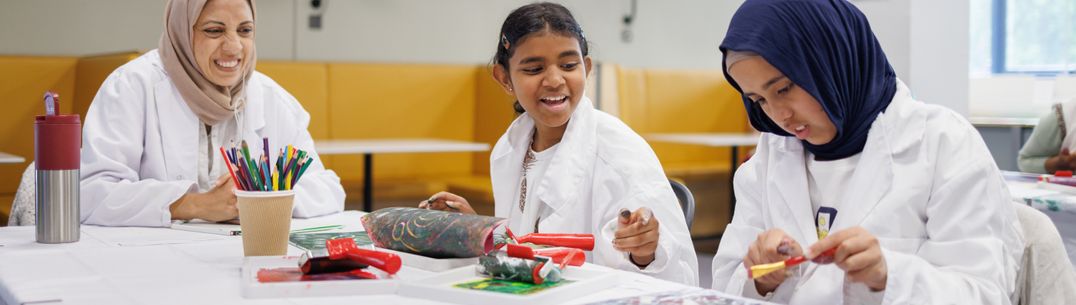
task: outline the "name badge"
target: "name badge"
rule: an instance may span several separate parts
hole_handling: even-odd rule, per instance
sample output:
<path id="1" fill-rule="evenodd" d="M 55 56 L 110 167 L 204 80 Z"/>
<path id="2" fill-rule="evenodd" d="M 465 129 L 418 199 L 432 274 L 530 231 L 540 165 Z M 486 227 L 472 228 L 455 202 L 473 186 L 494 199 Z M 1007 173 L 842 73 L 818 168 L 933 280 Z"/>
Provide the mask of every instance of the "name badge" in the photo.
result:
<path id="1" fill-rule="evenodd" d="M 816 213 L 815 218 L 816 228 L 819 241 L 820 240 L 824 239 L 829 233 L 836 218 L 838 211 L 837 209 L 831 207 L 821 206 Z"/>

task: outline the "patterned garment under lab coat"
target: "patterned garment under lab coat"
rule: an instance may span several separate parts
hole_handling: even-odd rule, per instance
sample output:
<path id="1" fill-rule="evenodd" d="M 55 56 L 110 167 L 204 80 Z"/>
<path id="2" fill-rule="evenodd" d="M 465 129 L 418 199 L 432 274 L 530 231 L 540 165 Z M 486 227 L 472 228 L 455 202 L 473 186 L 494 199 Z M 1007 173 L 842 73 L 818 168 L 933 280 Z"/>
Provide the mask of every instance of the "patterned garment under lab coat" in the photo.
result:
<path id="1" fill-rule="evenodd" d="M 36 212 L 36 191 L 35 187 L 36 183 L 36 173 L 34 163 L 30 163 L 23 174 L 17 191 L 16 192 L 7 226 L 26 226 L 35 224 Z"/>

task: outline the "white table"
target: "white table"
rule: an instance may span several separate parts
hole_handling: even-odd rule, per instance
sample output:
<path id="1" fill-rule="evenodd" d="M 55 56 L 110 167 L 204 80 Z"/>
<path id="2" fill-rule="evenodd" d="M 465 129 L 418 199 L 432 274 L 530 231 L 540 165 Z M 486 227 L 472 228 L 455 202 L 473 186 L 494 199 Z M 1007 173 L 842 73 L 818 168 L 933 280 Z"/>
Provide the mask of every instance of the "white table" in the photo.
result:
<path id="1" fill-rule="evenodd" d="M 22 157 L 14 155 L 8 153 L 0 152 L 0 164 L 13 164 L 22 163 L 26 160 Z"/>
<path id="2" fill-rule="evenodd" d="M 730 222 L 735 209 L 735 194 L 733 188 L 733 177 L 739 164 L 738 151 L 739 146 L 753 146 L 757 145 L 760 135 L 749 133 L 653 133 L 645 136 L 648 141 L 682 144 L 697 145 L 712 147 L 731 147 L 731 161 L 729 185 L 730 202 L 729 209 Z"/>
<path id="3" fill-rule="evenodd" d="M 1028 205 L 1041 211 L 1049 217 L 1059 232 L 1071 262 L 1076 266 L 1076 195 L 1066 193 L 1054 190 L 1039 188 L 1035 182 L 1019 181 L 1014 179 L 1013 172 L 1006 172 L 1006 183 L 1012 195 L 1013 200 L 1020 204 Z"/>
<path id="4" fill-rule="evenodd" d="M 341 297 L 324 297 L 265 299 L 246 299 L 241 296 L 241 267 L 243 263 L 241 237 L 206 234 L 162 228 L 106 227 L 82 225 L 80 242 L 65 244 L 39 244 L 34 241 L 35 231 L 33 226 L 0 228 L 0 304 L 259 304 L 445 304 L 438 302 L 408 298 L 393 294 Z M 572 302 L 578 304 L 663 292 L 694 291 L 701 289 L 625 271 L 614 270 L 620 279 L 618 285 Z M 362 213 L 355 210 L 319 218 L 295 220 L 305 227 L 334 223 L 347 224 L 345 231 L 361 229 L 358 219 Z M 289 248 L 289 255 L 299 255 L 299 249 Z"/>
<path id="5" fill-rule="evenodd" d="M 364 159 L 363 186 L 363 211 L 372 211 L 373 172 L 372 157 L 373 153 L 433 153 L 456 152 L 475 152 L 486 151 L 490 149 L 488 144 L 471 142 L 433 139 L 371 139 L 367 140 L 319 140 L 315 142 L 317 153 L 322 156 L 331 155 L 363 154 Z"/>

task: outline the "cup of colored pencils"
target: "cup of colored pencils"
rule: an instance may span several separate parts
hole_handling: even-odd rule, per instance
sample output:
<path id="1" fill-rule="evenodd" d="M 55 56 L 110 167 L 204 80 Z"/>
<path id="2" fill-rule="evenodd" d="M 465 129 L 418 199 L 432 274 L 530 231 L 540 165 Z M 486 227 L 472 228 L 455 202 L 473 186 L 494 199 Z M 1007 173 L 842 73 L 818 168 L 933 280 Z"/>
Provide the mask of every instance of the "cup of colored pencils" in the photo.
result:
<path id="1" fill-rule="evenodd" d="M 292 190 L 302 176 L 315 160 L 306 152 L 291 145 L 281 148 L 274 162 L 270 163 L 271 158 L 270 154 L 268 138 L 264 138 L 260 156 L 252 155 L 249 146 L 245 140 L 241 142 L 239 146 L 234 146 L 230 148 L 220 147 L 221 153 L 227 165 L 237 189 L 245 191 L 279 191 Z"/>
<path id="2" fill-rule="evenodd" d="M 243 140 L 239 145 L 228 148 L 220 147 L 221 152 L 236 187 L 236 195 L 245 256 L 257 256 L 286 255 L 294 197 L 293 188 L 313 161 L 307 153 L 290 145 L 280 149 L 275 162 L 271 163 L 268 139 L 263 137 L 261 155 L 253 154 L 247 142 Z"/>

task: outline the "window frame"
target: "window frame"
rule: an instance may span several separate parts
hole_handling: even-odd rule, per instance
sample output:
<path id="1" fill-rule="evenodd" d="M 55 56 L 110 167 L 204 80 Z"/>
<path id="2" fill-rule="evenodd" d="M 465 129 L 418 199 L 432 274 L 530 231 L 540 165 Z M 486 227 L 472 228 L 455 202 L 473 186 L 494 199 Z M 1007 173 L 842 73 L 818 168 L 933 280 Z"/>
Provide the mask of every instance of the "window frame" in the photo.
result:
<path id="1" fill-rule="evenodd" d="M 1006 59 L 1007 53 L 1007 36 L 1006 29 L 1008 21 L 1007 6 L 1007 0 L 992 0 L 991 11 L 991 72 L 996 75 L 999 74 L 1008 74 L 1046 76 L 1056 76 L 1070 74 L 1076 74 L 1076 66 L 1067 71 L 1064 67 L 1057 70 L 1009 70 Z"/>

